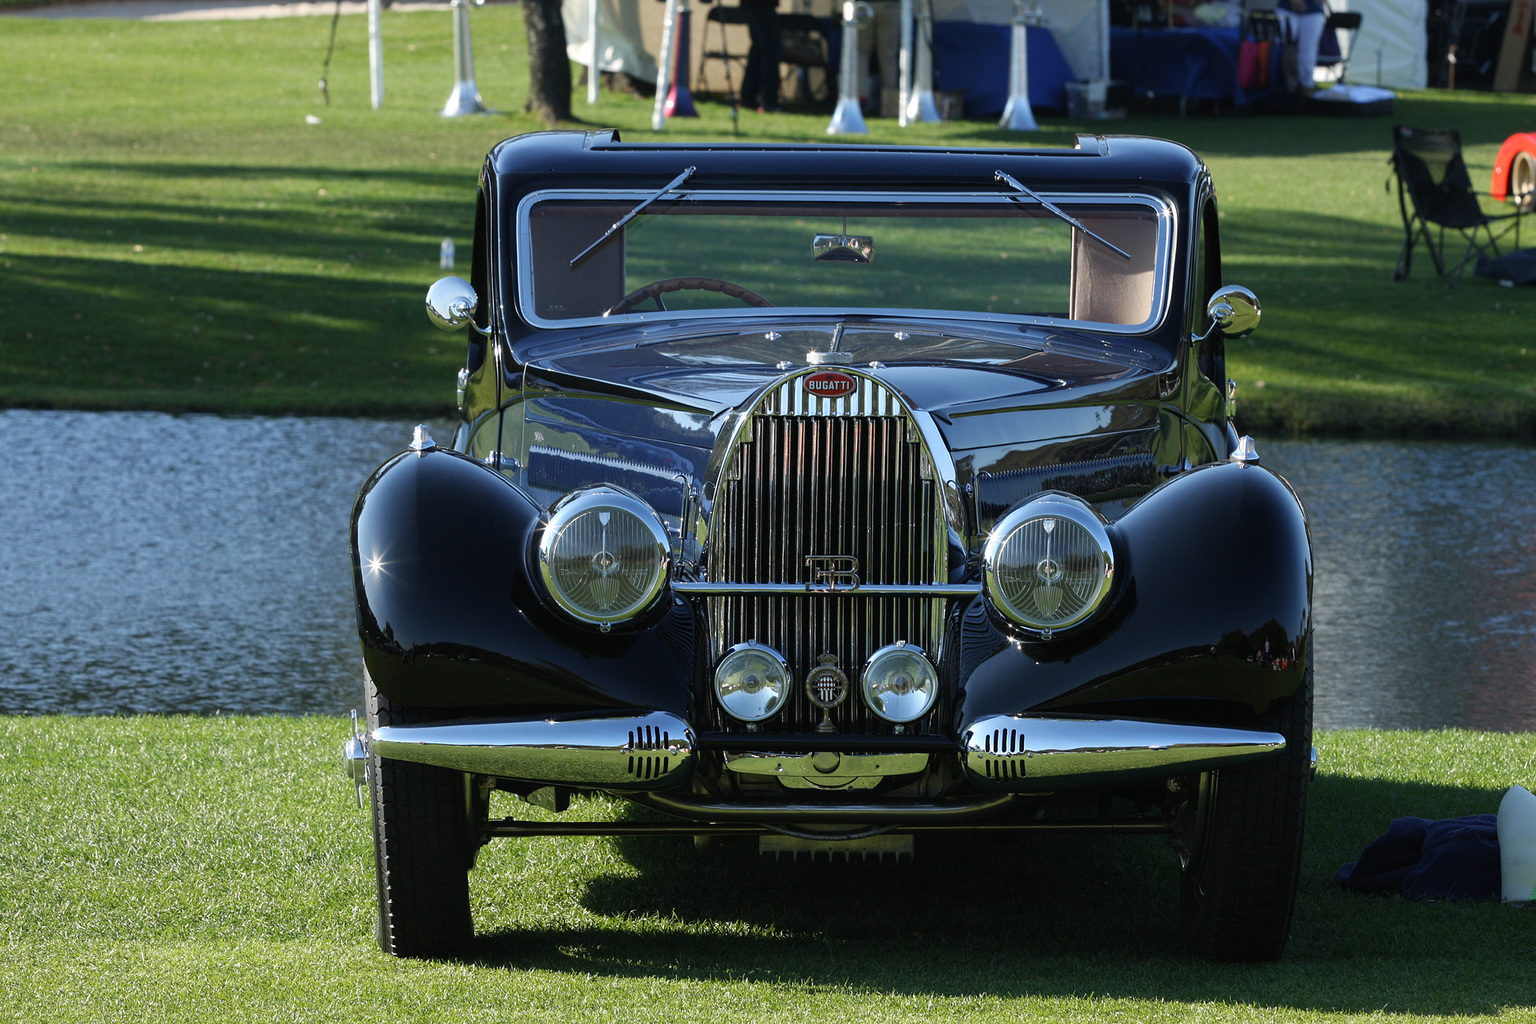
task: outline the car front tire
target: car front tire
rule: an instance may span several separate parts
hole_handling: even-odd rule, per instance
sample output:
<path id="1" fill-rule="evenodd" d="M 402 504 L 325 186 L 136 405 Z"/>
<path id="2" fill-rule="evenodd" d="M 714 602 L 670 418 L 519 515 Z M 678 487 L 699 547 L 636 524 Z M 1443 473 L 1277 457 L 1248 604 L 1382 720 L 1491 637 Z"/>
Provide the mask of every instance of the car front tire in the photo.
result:
<path id="1" fill-rule="evenodd" d="M 442 958 L 464 952 L 473 938 L 473 925 L 467 880 L 477 847 L 468 780 L 463 773 L 428 765 L 379 758 L 369 753 L 369 784 L 373 813 L 378 902 L 378 941 L 385 953 L 406 958 Z M 410 723 L 414 716 L 378 693 L 370 680 L 365 682 L 369 729 Z"/>
<path id="2" fill-rule="evenodd" d="M 1199 799 L 1188 808 L 1189 819 L 1181 878 L 1182 937 L 1190 951 L 1209 960 L 1254 962 L 1278 960 L 1289 935 L 1300 874 L 1304 821 L 1312 764 L 1311 756 L 1312 682 L 1310 668 L 1303 687 L 1283 704 L 1269 724 L 1287 738 L 1286 750 L 1274 757 L 1208 773 L 1201 777 Z"/>

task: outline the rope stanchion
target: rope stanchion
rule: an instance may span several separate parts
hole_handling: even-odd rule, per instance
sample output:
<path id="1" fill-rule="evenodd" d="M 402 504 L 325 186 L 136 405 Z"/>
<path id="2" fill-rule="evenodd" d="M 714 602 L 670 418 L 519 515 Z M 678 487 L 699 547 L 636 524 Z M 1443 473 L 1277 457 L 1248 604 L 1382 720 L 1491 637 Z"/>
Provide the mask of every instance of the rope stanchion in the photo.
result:
<path id="1" fill-rule="evenodd" d="M 369 44 L 370 90 L 370 100 L 372 109 L 377 110 L 382 106 L 384 94 L 384 80 L 383 53 L 380 22 L 382 5 L 380 0 L 367 0 L 367 9 Z"/>
<path id="2" fill-rule="evenodd" d="M 674 73 L 663 110 L 667 117 L 698 117 L 691 95 L 689 65 L 691 50 L 690 28 L 691 24 L 691 9 L 689 0 L 679 0 L 676 13 L 677 30 L 677 41 Z"/>
<path id="3" fill-rule="evenodd" d="M 654 131 L 664 130 L 667 117 L 667 101 L 673 76 L 673 66 L 676 61 L 676 50 L 675 41 L 677 16 L 680 0 L 666 0 L 663 19 L 661 47 L 658 63 L 658 73 L 651 125 Z"/>
<path id="4" fill-rule="evenodd" d="M 474 76 L 473 57 L 468 10 L 471 0 L 452 0 L 454 43 L 453 47 L 456 82 L 452 92 L 441 113 L 445 117 L 450 117 L 493 113 L 484 105 L 477 88 Z M 485 0 L 475 0 L 476 6 L 482 6 Z"/>
<path id="5" fill-rule="evenodd" d="M 599 9 L 600 0 L 589 0 L 587 5 L 588 21 L 588 37 L 587 42 L 590 48 L 587 70 L 588 77 L 587 88 L 587 103 L 590 105 L 598 103 L 601 72 L 600 68 L 599 25 L 600 14 Z"/>
<path id="6" fill-rule="evenodd" d="M 916 37 L 914 41 L 913 82 L 905 112 L 907 123 L 918 122 L 939 122 L 941 118 L 937 109 L 932 84 L 932 60 L 933 18 L 930 0 L 917 0 L 916 13 Z"/>
<path id="7" fill-rule="evenodd" d="M 1024 0 L 1014 0 L 1009 77 L 1010 94 L 999 122 L 999 129 L 1014 131 L 1037 131 L 1038 125 L 1029 102 L 1028 89 L 1027 33 L 1029 27 L 1042 25 L 1043 21 L 1039 4 L 1027 4 Z"/>
<path id="8" fill-rule="evenodd" d="M 334 52 L 338 26 L 342 5 L 342 0 L 336 0 L 330 28 L 329 41 L 318 86 L 321 91 L 326 107 L 331 105 L 328 89 L 328 75 Z"/>
<path id="9" fill-rule="evenodd" d="M 858 56 L 858 35 L 860 27 L 870 22 L 874 16 L 873 8 L 864 0 L 845 0 L 843 5 L 842 46 L 839 77 L 840 85 L 840 96 L 826 134 L 867 134 L 868 130 L 859 105 Z"/>

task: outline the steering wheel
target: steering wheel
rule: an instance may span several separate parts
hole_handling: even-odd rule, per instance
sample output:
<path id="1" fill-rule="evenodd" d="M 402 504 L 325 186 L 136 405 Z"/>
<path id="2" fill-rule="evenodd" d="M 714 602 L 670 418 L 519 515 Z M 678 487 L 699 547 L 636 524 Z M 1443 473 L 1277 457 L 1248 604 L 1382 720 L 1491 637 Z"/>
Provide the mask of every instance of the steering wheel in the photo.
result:
<path id="1" fill-rule="evenodd" d="M 676 277 L 655 281 L 631 292 L 605 311 L 603 317 L 626 313 L 645 300 L 655 298 L 661 311 L 667 309 L 659 297 L 664 294 L 684 290 L 700 290 L 717 292 L 736 299 L 752 307 L 769 307 L 773 304 L 756 293 L 740 285 L 717 278 L 694 276 L 690 277 Z"/>

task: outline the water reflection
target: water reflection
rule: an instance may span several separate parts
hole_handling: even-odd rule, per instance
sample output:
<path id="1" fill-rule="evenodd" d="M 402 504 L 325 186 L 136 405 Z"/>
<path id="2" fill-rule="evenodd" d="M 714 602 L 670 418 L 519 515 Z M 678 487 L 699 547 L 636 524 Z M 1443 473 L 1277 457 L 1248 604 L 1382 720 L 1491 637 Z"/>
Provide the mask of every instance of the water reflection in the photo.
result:
<path id="1" fill-rule="evenodd" d="M 359 703 L 359 662 L 347 556 L 348 513 L 359 484 L 382 459 L 408 442 L 409 428 L 398 423 L 328 419 L 237 419 L 133 413 L 9 411 L 0 418 L 0 614 L 7 640 L 0 648 L 0 713 L 233 712 L 338 713 Z"/>
<path id="2" fill-rule="evenodd" d="M 1308 508 L 1315 548 L 1317 723 L 1323 727 L 1426 728 L 1453 726 L 1496 731 L 1536 729 L 1536 506 L 1529 492 L 1536 475 L 1536 448 L 1466 444 L 1365 442 L 1261 443 L 1265 463 L 1291 480 Z"/>
<path id="3" fill-rule="evenodd" d="M 143 712 L 342 713 L 359 700 L 358 651 L 347 566 L 347 518 L 356 489 L 369 471 L 409 440 L 409 423 L 342 419 L 261 419 L 0 410 L 0 583 L 0 713 L 112 713 Z M 1455 726 L 1501 731 L 1536 728 L 1536 506 L 1525 493 L 1536 476 L 1536 449 L 1440 444 L 1265 442 L 1264 463 L 1292 480 L 1309 509 L 1316 551 L 1317 721 L 1321 727 L 1429 728 Z"/>

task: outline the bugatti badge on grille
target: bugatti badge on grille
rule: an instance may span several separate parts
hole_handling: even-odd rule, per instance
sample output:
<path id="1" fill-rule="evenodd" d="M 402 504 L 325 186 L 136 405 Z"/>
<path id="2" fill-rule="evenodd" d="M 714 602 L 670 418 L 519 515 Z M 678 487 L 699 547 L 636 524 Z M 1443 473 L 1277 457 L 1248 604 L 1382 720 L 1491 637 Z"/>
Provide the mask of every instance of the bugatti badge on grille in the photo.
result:
<path id="1" fill-rule="evenodd" d="M 831 592 L 857 590 L 861 582 L 859 574 L 860 563 L 857 557 L 846 555 L 810 555 L 803 558 L 807 573 L 806 590 L 823 590 Z"/>
<path id="2" fill-rule="evenodd" d="M 845 701 L 849 690 L 849 679 L 837 666 L 837 657 L 831 654 L 822 654 L 818 660 L 820 664 L 809 673 L 805 684 L 808 697 L 812 703 L 823 710 L 823 721 L 815 728 L 818 733 L 835 733 L 836 728 L 831 719 L 831 710 Z"/>
<path id="3" fill-rule="evenodd" d="M 845 397 L 853 392 L 857 385 L 855 378 L 846 373 L 838 371 L 824 370 L 805 376 L 802 380 L 802 386 L 806 392 L 816 397 L 833 399 Z"/>

